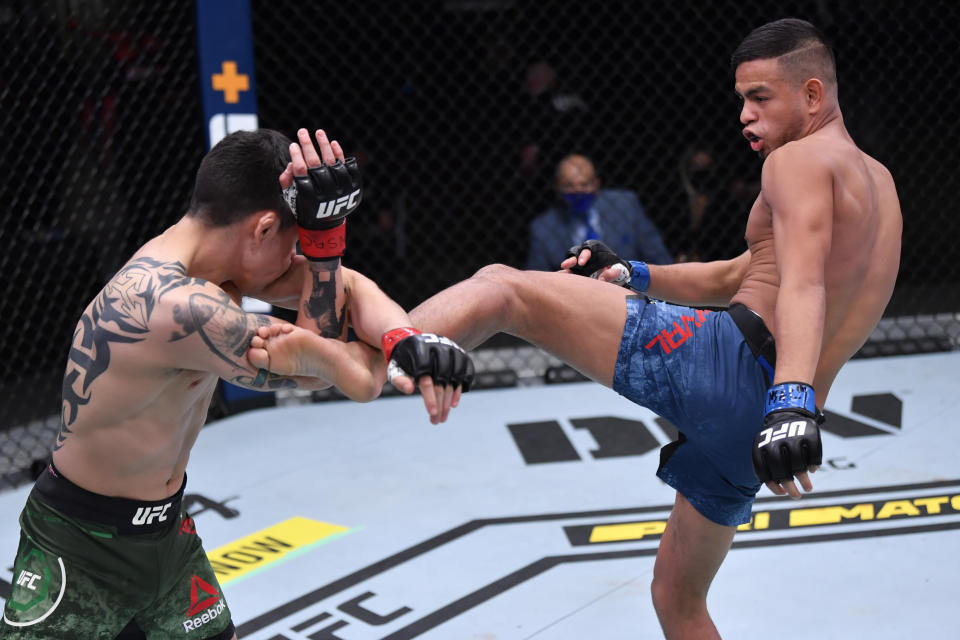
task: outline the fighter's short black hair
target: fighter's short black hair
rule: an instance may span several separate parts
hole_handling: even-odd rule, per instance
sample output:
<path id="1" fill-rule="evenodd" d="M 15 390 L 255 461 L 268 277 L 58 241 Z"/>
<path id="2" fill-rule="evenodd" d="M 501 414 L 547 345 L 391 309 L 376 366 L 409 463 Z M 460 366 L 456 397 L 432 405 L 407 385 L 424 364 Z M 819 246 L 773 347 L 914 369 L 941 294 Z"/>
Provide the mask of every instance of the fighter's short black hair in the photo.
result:
<path id="1" fill-rule="evenodd" d="M 801 83 L 814 76 L 827 84 L 836 85 L 836 64 L 834 52 L 823 33 L 808 21 L 792 18 L 786 18 L 765 24 L 751 31 L 735 50 L 731 57 L 731 70 L 735 73 L 740 64 L 754 60 L 767 59 L 777 59 L 781 69 L 792 79 Z"/>
<path id="2" fill-rule="evenodd" d="M 261 129 L 254 131 L 239 131 L 226 136 L 211 149 L 203 159 L 196 175 L 195 185 L 187 215 L 199 218 L 209 225 L 217 227 L 233 224 L 258 211 L 275 210 L 280 218 L 282 228 L 289 228 L 295 222 L 293 214 L 283 197 L 278 178 L 290 161 L 289 148 L 290 140 L 280 132 L 268 129 Z"/>

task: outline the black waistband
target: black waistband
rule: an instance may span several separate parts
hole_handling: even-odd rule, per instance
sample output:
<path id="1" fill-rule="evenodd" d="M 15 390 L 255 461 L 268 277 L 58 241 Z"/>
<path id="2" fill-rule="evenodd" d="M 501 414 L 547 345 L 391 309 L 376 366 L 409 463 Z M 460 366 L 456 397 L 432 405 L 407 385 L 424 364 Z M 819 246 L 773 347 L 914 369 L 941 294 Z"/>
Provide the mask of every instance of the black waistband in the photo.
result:
<path id="1" fill-rule="evenodd" d="M 769 378 L 768 382 L 772 382 L 776 363 L 776 348 L 774 339 L 765 325 L 761 317 L 743 304 L 735 303 L 727 310 L 730 316 L 744 337 L 753 354 L 767 373 Z"/>
<path id="2" fill-rule="evenodd" d="M 69 516 L 104 525 L 115 527 L 120 534 L 132 534 L 165 531 L 179 520 L 180 509 L 186 482 L 186 478 L 177 493 L 163 500 L 155 501 L 146 501 L 100 495 L 79 487 L 61 474 L 51 462 L 37 480 L 31 494 L 42 502 Z"/>

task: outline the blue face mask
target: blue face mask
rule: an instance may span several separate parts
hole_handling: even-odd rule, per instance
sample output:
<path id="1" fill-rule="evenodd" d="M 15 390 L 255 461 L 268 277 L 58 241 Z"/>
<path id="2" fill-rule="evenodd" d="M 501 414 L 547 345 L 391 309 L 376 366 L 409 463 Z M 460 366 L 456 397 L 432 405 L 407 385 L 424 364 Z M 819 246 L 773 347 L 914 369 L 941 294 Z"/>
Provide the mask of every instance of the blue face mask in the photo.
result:
<path id="1" fill-rule="evenodd" d="M 583 215 L 587 214 L 594 203 L 595 197 L 595 193 L 567 193 L 562 195 L 563 198 L 574 212 Z"/>

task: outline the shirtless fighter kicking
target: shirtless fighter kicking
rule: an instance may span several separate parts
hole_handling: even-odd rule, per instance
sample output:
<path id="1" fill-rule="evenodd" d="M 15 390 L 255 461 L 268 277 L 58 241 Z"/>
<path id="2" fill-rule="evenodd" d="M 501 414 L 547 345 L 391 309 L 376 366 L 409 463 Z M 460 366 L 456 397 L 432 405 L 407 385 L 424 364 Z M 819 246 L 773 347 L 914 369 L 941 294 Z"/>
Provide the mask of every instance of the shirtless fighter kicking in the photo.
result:
<path id="1" fill-rule="evenodd" d="M 570 274 L 519 271 L 500 265 L 484 267 L 476 275 L 428 299 L 409 314 L 419 328 L 450 336 L 469 350 L 500 330 L 536 344 L 598 382 L 670 420 L 682 435 L 663 450 L 658 476 L 677 490 L 676 502 L 660 542 L 651 593 L 662 629 L 668 638 L 719 638 L 706 606 L 707 591 L 731 545 L 737 525 L 749 521 L 753 500 L 763 481 L 775 493 L 800 498 L 794 476 L 807 492 L 813 489 L 808 475 L 822 461 L 818 416 L 840 367 L 863 345 L 878 322 L 892 294 L 899 264 L 902 221 L 895 185 L 888 169 L 859 149 L 846 130 L 839 105 L 834 56 L 820 32 L 806 21 L 784 19 L 758 27 L 743 40 L 732 57 L 736 91 L 743 101 L 740 117 L 745 138 L 763 159 L 762 190 L 746 220 L 747 252 L 732 260 L 659 266 L 624 262 L 597 243 L 573 248 L 561 266 L 575 273 L 624 284 L 647 295 Z M 251 352 L 252 362 L 262 361 L 269 352 L 271 365 L 305 345 L 285 344 L 285 336 L 263 329 Z M 713 314 L 697 307 L 729 307 Z"/>

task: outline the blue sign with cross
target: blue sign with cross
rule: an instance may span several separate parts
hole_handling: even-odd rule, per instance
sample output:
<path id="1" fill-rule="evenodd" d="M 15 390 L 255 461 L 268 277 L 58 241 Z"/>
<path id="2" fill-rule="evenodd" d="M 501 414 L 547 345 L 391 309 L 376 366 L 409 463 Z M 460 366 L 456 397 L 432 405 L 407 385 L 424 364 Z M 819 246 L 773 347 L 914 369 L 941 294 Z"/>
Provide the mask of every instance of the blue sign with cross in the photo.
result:
<path id="1" fill-rule="evenodd" d="M 252 130 L 258 127 L 251 20 L 249 0 L 196 0 L 199 68 L 208 148 L 230 133 L 240 130 Z"/>

